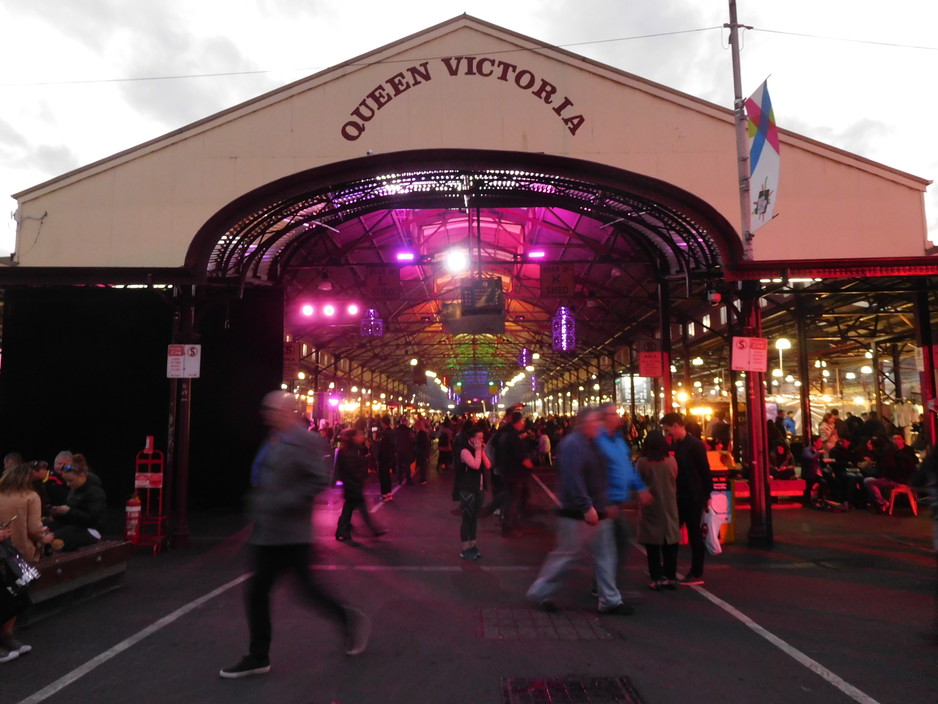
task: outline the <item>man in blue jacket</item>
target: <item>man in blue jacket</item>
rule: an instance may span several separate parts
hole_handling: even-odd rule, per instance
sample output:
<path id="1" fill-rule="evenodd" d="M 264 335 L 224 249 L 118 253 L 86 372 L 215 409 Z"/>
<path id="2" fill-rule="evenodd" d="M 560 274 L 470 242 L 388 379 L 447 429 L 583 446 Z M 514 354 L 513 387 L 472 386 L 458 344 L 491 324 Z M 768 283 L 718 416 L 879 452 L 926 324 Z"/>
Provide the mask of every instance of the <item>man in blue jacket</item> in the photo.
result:
<path id="1" fill-rule="evenodd" d="M 264 397 L 261 407 L 262 419 L 271 431 L 255 459 L 256 485 L 250 498 L 251 514 L 254 521 L 253 532 L 248 542 L 252 546 L 255 570 L 248 584 L 247 613 L 250 636 L 249 653 L 235 665 L 220 671 L 220 677 L 231 679 L 266 673 L 270 670 L 269 652 L 271 641 L 270 591 L 281 574 L 288 571 L 297 577 L 307 603 L 342 625 L 347 637 L 346 654 L 355 656 L 365 650 L 370 630 L 370 622 L 364 613 L 339 602 L 314 581 L 309 568 L 312 524 L 311 515 L 315 496 L 330 484 L 330 472 L 323 458 L 328 448 L 318 433 L 310 433 L 300 424 L 294 395 L 275 390 Z"/>
<path id="2" fill-rule="evenodd" d="M 552 599 L 566 573 L 579 561 L 585 552 L 591 553 L 597 587 L 600 613 L 622 615 L 632 614 L 634 609 L 623 601 L 615 582 L 616 554 L 612 522 L 607 519 L 608 497 L 608 479 L 605 461 L 596 444 L 597 438 L 602 430 L 600 413 L 596 409 L 584 408 L 578 413 L 575 430 L 562 440 L 559 446 L 557 468 L 561 481 L 561 504 L 557 520 L 557 547 L 548 555 L 537 578 L 527 591 L 527 598 L 542 610 L 551 612 L 557 609 Z"/>
<path id="3" fill-rule="evenodd" d="M 603 428 L 597 438 L 596 443 L 606 461 L 608 469 L 608 498 L 610 506 L 610 516 L 613 520 L 616 551 L 620 565 L 624 564 L 631 537 L 629 522 L 622 510 L 637 504 L 643 506 L 649 505 L 654 499 L 635 467 L 632 460 L 631 448 L 621 432 L 623 422 L 615 404 L 607 403 L 600 407 Z"/>

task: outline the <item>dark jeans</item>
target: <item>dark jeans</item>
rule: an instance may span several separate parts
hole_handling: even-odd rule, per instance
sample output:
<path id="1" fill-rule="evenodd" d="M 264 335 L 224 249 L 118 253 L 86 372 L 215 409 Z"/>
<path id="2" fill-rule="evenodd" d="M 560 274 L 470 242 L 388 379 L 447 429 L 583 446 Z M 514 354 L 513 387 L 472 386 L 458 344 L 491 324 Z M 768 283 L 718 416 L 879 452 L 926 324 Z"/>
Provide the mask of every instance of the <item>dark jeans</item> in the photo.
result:
<path id="1" fill-rule="evenodd" d="M 502 525 L 503 533 L 519 530 L 522 512 L 526 503 L 528 491 L 528 473 L 520 473 L 503 476 L 508 497 L 506 510 Z"/>
<path id="2" fill-rule="evenodd" d="M 398 458 L 397 463 L 397 474 L 398 484 L 401 485 L 410 481 L 411 475 L 410 465 L 415 460 L 411 455 L 411 457 Z"/>
<path id="3" fill-rule="evenodd" d="M 336 537 L 347 539 L 351 537 L 351 520 L 354 511 L 358 510 L 365 524 L 373 534 L 378 534 L 381 529 L 377 526 L 367 508 L 364 496 L 360 493 L 351 494 L 346 493 L 344 505 L 338 521 L 336 532 Z"/>
<path id="4" fill-rule="evenodd" d="M 55 539 L 60 539 L 64 541 L 63 551 L 73 551 L 79 548 L 97 543 L 98 539 L 91 535 L 85 527 L 69 524 L 61 524 L 53 523 L 50 527 L 51 532 L 55 534 Z"/>
<path id="5" fill-rule="evenodd" d="M 678 499 L 679 522 L 685 525 L 691 550 L 691 566 L 687 576 L 699 577 L 703 575 L 706 548 L 701 528 L 701 521 L 703 510 L 703 504 L 696 501 L 684 499 Z"/>
<path id="6" fill-rule="evenodd" d="M 391 458 L 389 459 L 379 459 L 378 464 L 378 468 L 380 491 L 382 495 L 388 494 L 391 492 L 392 484 L 392 472 L 394 460 Z"/>
<path id="7" fill-rule="evenodd" d="M 644 546 L 646 550 L 649 574 L 652 581 L 659 581 L 663 579 L 672 580 L 676 580 L 676 575 L 678 548 L 678 543 L 661 545 L 645 544 Z"/>
<path id="8" fill-rule="evenodd" d="M 459 503 L 462 514 L 462 521 L 460 529 L 460 537 L 463 542 L 473 541 L 476 540 L 478 516 L 481 510 L 484 494 L 480 491 L 473 491 L 459 490 Z"/>
<path id="9" fill-rule="evenodd" d="M 309 606 L 314 608 L 346 627 L 348 618 L 345 607 L 314 581 L 309 567 L 310 557 L 310 544 L 292 544 L 288 545 L 253 546 L 255 571 L 248 583 L 246 602 L 250 639 L 249 654 L 260 661 L 268 661 L 272 634 L 270 610 L 270 591 L 280 574 L 288 570 L 297 577 L 302 595 Z"/>
<path id="10" fill-rule="evenodd" d="M 429 455 L 423 455 L 418 453 L 416 457 L 416 470 L 418 477 L 418 481 L 423 482 L 421 483 L 427 482 L 427 472 L 429 459 Z"/>

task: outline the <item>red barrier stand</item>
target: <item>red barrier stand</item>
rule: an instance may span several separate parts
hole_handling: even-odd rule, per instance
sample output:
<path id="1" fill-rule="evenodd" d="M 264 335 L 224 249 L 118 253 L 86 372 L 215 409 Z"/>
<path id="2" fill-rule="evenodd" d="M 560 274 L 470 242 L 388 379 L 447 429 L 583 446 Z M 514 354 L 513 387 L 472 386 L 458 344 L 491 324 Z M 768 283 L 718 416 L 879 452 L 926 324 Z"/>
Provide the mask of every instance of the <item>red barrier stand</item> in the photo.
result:
<path id="1" fill-rule="evenodd" d="M 135 535 L 131 536 L 131 512 L 133 499 L 128 503 L 127 538 L 136 545 L 152 546 L 154 554 L 159 553 L 165 545 L 168 537 L 167 524 L 167 516 L 163 513 L 164 456 L 161 451 L 154 449 L 153 436 L 147 436 L 146 447 L 137 453 L 135 471 L 135 497 L 140 508 L 137 530 Z"/>

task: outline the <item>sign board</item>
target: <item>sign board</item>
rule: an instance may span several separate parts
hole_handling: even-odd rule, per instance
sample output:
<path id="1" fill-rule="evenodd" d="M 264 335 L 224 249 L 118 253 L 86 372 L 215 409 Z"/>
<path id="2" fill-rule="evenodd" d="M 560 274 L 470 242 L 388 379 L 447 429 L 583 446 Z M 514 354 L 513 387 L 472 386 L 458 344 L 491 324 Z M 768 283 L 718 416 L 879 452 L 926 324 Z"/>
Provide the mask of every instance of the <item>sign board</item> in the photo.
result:
<path id="1" fill-rule="evenodd" d="M 285 342 L 283 345 L 283 377 L 284 381 L 288 381 L 295 382 L 299 369 L 299 344 L 292 342 Z"/>
<path id="2" fill-rule="evenodd" d="M 541 297 L 552 298 L 564 298 L 573 297 L 575 290 L 574 264 L 540 264 L 540 279 Z"/>
<path id="3" fill-rule="evenodd" d="M 372 300 L 394 300 L 401 298 L 401 288 L 400 269 L 397 265 L 368 268 L 364 288 L 365 296 Z"/>
<path id="4" fill-rule="evenodd" d="M 201 344 L 172 344 L 168 346 L 167 361 L 167 378 L 199 378 L 201 365 Z"/>
<path id="5" fill-rule="evenodd" d="M 461 286 L 461 316 L 488 314 L 491 313 L 504 314 L 504 297 L 501 278 L 483 278 L 469 280 Z"/>
<path id="6" fill-rule="evenodd" d="M 757 372 L 765 373 L 768 368 L 768 340 L 764 338 L 744 337 L 732 337 L 732 353 L 731 368 L 736 371 Z"/>
<path id="7" fill-rule="evenodd" d="M 135 473 L 135 488 L 152 489 L 163 487 L 163 473 Z"/>
<path id="8" fill-rule="evenodd" d="M 644 340 L 637 343 L 639 367 L 639 376 L 644 377 L 659 378 L 663 377 L 665 373 L 664 364 L 664 356 L 660 349 L 660 342 L 656 340 Z"/>

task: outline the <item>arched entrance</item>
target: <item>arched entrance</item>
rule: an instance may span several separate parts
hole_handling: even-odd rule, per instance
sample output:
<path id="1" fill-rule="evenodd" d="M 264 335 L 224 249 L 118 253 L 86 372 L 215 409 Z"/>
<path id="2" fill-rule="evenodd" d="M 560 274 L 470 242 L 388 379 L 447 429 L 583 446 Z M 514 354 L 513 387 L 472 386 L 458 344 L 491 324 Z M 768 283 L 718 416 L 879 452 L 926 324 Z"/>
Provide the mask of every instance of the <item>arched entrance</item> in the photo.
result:
<path id="1" fill-rule="evenodd" d="M 515 376 L 520 348 L 540 353 L 540 388 L 549 390 L 566 370 L 593 368 L 608 372 L 619 349 L 658 335 L 662 325 L 662 294 L 678 318 L 711 305 L 706 294 L 720 286 L 725 266 L 739 260 L 742 250 L 733 227 L 708 204 L 670 184 L 598 164 L 551 156 L 485 151 L 443 150 L 383 154 L 335 164 L 281 179 L 236 200 L 207 222 L 192 242 L 186 265 L 204 272 L 208 281 L 285 287 L 286 332 L 310 354 L 324 350 L 346 362 L 346 370 L 365 367 L 404 388 L 413 386 L 410 358 L 458 383 L 466 371 L 479 383 L 501 386 Z M 460 332 L 448 308 L 469 278 L 500 277 L 505 300 L 503 324 L 488 332 Z M 575 351 L 555 353 L 550 336 L 550 319 L 561 304 L 574 312 L 578 333 Z M 357 317 L 372 308 L 385 325 L 380 355 L 360 330 Z M 350 317 L 301 316 L 301 307 L 339 303 L 356 305 L 359 311 Z M 447 272 L 444 259 L 454 248 L 469 254 L 469 269 L 458 273 Z M 541 272 L 545 266 L 563 270 L 564 286 L 542 287 Z M 372 286 L 374 274 L 392 268 L 394 283 L 387 292 Z"/>

